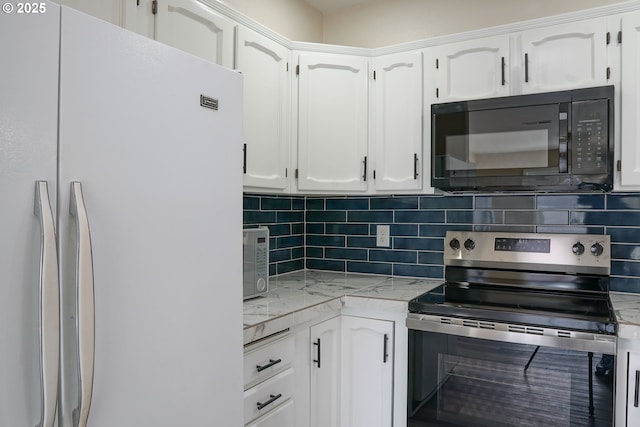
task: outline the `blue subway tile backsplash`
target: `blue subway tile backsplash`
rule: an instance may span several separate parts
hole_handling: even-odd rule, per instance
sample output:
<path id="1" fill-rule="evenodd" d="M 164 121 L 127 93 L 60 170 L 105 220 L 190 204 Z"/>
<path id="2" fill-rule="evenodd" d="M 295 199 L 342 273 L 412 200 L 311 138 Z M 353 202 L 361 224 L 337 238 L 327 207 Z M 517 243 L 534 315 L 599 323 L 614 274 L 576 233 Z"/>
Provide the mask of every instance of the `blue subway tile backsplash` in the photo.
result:
<path id="1" fill-rule="evenodd" d="M 306 268 L 339 271 L 441 279 L 444 273 L 443 260 L 444 237 L 447 230 L 504 231 L 554 233 L 609 234 L 612 241 L 612 268 L 611 289 L 619 291 L 640 292 L 640 193 L 548 194 L 506 194 L 363 196 L 284 196 L 244 194 L 244 226 L 268 226 L 271 234 L 270 274 L 274 275 Z M 390 225 L 390 247 L 377 247 L 375 235 L 378 225 Z"/>

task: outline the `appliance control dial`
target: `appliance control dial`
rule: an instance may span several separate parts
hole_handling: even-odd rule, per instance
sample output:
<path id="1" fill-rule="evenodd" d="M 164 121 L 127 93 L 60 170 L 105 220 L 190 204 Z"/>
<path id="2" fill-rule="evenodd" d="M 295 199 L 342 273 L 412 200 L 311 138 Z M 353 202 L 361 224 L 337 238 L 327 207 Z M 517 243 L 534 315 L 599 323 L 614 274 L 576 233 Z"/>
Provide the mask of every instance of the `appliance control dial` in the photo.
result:
<path id="1" fill-rule="evenodd" d="M 474 249 L 475 247 L 475 243 L 472 239 L 468 238 L 464 243 L 465 250 L 466 249 L 470 251 Z"/>
<path id="2" fill-rule="evenodd" d="M 594 256 L 601 256 L 604 251 L 604 249 L 602 245 L 598 243 L 596 243 L 591 246 L 590 251 Z"/>
<path id="3" fill-rule="evenodd" d="M 457 238 L 453 238 L 449 243 L 450 248 L 456 251 L 460 249 L 460 242 Z"/>
<path id="4" fill-rule="evenodd" d="M 584 253 L 584 249 L 585 249 L 583 244 L 579 242 L 578 242 L 574 244 L 572 248 L 572 252 L 576 255 L 581 255 Z"/>

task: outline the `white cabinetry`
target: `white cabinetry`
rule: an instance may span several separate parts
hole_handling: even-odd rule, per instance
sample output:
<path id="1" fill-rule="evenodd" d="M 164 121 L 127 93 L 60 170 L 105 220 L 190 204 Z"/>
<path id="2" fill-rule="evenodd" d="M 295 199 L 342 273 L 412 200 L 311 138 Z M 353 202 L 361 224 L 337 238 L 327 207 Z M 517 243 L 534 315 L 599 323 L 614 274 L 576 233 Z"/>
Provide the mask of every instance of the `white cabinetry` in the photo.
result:
<path id="1" fill-rule="evenodd" d="M 349 55 L 314 53 L 300 53 L 298 60 L 299 73 L 298 78 L 298 189 L 304 191 L 351 191 L 358 192 L 367 190 L 367 181 L 369 173 L 367 166 L 368 120 L 368 59 Z"/>
<path id="2" fill-rule="evenodd" d="M 244 186 L 250 190 L 259 189 L 283 191 L 288 189 L 289 151 L 289 91 L 288 78 L 290 50 L 270 39 L 240 25 L 237 30 L 236 56 L 237 60 L 236 67 L 243 75 L 244 91 Z"/>
<path id="3" fill-rule="evenodd" d="M 494 36 L 437 46 L 425 50 L 425 85 L 427 101 L 436 102 L 449 102 L 470 99 L 495 97 L 509 95 L 509 63 L 510 41 L 508 36 Z"/>
<path id="4" fill-rule="evenodd" d="M 373 62 L 374 70 L 372 113 L 373 127 L 373 144 L 375 148 L 374 173 L 375 189 L 383 191 L 418 190 L 422 187 L 423 164 L 422 147 L 422 54 L 418 51 L 376 57 Z"/>
<path id="5" fill-rule="evenodd" d="M 640 425 L 640 327 L 630 327 L 627 325 L 621 325 L 619 332 L 618 345 L 616 359 L 616 394 L 615 425 L 618 427 L 630 427 Z"/>
<path id="6" fill-rule="evenodd" d="M 155 26 L 155 34 L 156 40 L 229 68 L 233 68 L 234 52 L 234 36 L 235 22 L 215 12 L 210 8 L 195 0 L 158 0 Z"/>
<path id="7" fill-rule="evenodd" d="M 607 85 L 607 18 L 597 18 L 524 31 L 517 36 L 519 47 L 521 66 L 515 69 L 514 79 L 518 78 L 521 83 L 522 93 L 530 93 L 560 90 L 575 88 Z"/>
<path id="8" fill-rule="evenodd" d="M 625 15 L 622 19 L 622 47 L 621 57 L 622 65 L 620 89 L 620 95 L 621 135 L 620 139 L 621 153 L 621 175 L 620 185 L 625 189 L 640 189 L 640 126 L 637 121 L 640 114 L 640 11 Z"/>
<path id="9" fill-rule="evenodd" d="M 394 339 L 393 322 L 388 321 L 347 316 L 342 316 L 342 364 L 341 369 L 342 384 L 341 415 L 342 426 L 357 427 L 388 427 L 392 426 Z"/>
<path id="10" fill-rule="evenodd" d="M 294 337 L 290 335 L 277 340 L 251 346 L 245 350 L 244 359 L 244 421 L 246 425 L 265 427 L 279 426 L 278 427 L 293 426 L 294 414 L 294 391 L 295 387 L 293 361 L 294 357 Z"/>
<path id="11" fill-rule="evenodd" d="M 311 346 L 310 353 L 312 360 L 310 376 L 310 427 L 340 427 L 340 374 L 341 350 L 340 331 L 341 317 L 339 316 L 310 327 Z"/>

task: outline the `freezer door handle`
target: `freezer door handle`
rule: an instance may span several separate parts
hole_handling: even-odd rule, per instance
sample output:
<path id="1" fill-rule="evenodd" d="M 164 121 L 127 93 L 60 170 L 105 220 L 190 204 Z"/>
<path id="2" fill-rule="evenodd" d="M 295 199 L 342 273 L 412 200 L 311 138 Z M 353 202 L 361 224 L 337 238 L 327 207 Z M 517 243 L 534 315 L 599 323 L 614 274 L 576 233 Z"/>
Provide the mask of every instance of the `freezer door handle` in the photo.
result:
<path id="1" fill-rule="evenodd" d="M 82 186 L 80 182 L 71 182 L 71 191 L 70 214 L 76 218 L 76 302 L 77 306 L 76 321 L 77 357 L 79 370 L 78 374 L 79 396 L 78 408 L 73 411 L 74 426 L 86 427 L 91 403 L 94 372 L 95 319 L 94 314 L 94 284 L 92 250 L 89 223 L 82 191 Z"/>
<path id="2" fill-rule="evenodd" d="M 48 183 L 44 181 L 37 181 L 35 192 L 34 214 L 39 218 L 40 226 L 39 300 L 39 329 L 40 361 L 41 411 L 40 420 L 36 427 L 50 427 L 54 426 L 57 398 L 59 373 L 60 311 L 58 271 L 58 261 L 54 221 L 48 191 Z"/>

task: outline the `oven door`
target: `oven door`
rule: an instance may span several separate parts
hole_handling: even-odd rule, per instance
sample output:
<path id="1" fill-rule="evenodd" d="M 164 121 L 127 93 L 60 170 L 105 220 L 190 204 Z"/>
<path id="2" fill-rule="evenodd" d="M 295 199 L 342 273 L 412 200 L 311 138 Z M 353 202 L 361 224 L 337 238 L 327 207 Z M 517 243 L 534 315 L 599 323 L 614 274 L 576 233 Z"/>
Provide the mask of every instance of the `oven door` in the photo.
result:
<path id="1" fill-rule="evenodd" d="M 506 188 L 532 188 L 548 186 L 571 185 L 568 168 L 568 130 L 570 103 L 558 103 L 513 107 L 489 108 L 483 103 L 476 107 L 475 102 L 432 105 L 432 131 L 433 187 L 445 190 L 468 190 Z"/>
<path id="2" fill-rule="evenodd" d="M 528 344 L 490 340 L 469 336 L 462 336 L 409 329 L 408 427 L 443 426 L 613 426 L 613 378 L 614 356 Z M 593 416 L 590 416 L 590 405 L 593 405 Z"/>

